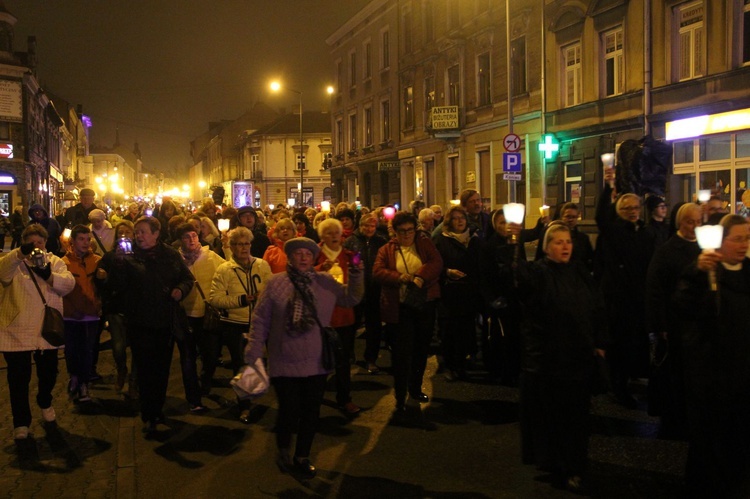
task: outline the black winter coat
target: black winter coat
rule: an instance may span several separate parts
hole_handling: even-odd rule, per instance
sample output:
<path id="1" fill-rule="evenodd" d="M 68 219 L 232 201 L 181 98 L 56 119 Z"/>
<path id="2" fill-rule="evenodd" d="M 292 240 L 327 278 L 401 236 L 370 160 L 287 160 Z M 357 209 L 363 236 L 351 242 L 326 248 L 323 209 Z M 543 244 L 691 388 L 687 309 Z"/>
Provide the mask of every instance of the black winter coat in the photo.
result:
<path id="1" fill-rule="evenodd" d="M 172 326 L 174 309 L 177 303 L 169 296 L 174 288 L 181 289 L 183 299 L 187 296 L 194 284 L 194 278 L 178 251 L 166 244 L 158 244 L 154 248 L 147 250 L 134 248 L 134 254 L 115 259 L 111 277 L 118 287 L 117 292 L 122 299 L 123 310 L 128 327 L 165 328 Z"/>
<path id="2" fill-rule="evenodd" d="M 441 305 L 438 310 L 438 316 L 443 317 L 456 317 L 476 314 L 481 308 L 481 296 L 479 290 L 479 257 L 481 243 L 477 235 L 470 237 L 468 247 L 452 237 L 447 236 L 443 233 L 432 239 L 443 260 L 443 268 L 440 281 L 441 287 Z M 455 269 L 467 274 L 463 278 L 455 280 L 447 278 L 447 269 Z"/>
<path id="3" fill-rule="evenodd" d="M 524 371 L 542 374 L 560 379 L 587 381 L 593 373 L 594 348 L 607 349 L 608 340 L 604 301 L 598 289 L 585 266 L 575 261 L 565 264 L 557 263 L 546 258 L 531 264 L 520 262 L 517 268 L 517 282 L 524 313 L 522 329 L 522 367 Z"/>

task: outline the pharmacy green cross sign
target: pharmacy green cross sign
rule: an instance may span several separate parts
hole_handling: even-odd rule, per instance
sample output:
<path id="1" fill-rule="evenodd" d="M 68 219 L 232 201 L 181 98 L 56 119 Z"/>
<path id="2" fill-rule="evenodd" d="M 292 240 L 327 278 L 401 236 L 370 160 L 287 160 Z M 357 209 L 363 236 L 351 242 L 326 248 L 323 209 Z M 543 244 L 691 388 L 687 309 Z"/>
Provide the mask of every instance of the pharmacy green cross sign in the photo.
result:
<path id="1" fill-rule="evenodd" d="M 543 152 L 546 160 L 552 159 L 555 154 L 559 151 L 559 143 L 555 141 L 554 136 L 549 134 L 543 136 L 543 142 L 540 142 L 538 146 L 538 151 Z"/>

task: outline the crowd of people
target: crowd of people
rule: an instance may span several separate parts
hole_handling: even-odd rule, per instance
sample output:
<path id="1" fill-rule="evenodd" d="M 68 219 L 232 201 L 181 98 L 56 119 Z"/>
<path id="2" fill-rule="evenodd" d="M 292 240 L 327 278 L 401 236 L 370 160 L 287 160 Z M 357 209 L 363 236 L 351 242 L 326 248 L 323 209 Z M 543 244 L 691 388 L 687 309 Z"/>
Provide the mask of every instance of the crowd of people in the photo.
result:
<path id="1" fill-rule="evenodd" d="M 178 349 L 188 411 L 206 411 L 202 398 L 211 393 L 224 346 L 234 373 L 264 358 L 279 404 L 276 437 L 279 469 L 312 478 L 316 472 L 310 456 L 327 377 L 334 373 L 338 408 L 350 418 L 361 412 L 351 382 L 355 334 L 363 329 L 366 343 L 362 368 L 372 375 L 380 374 L 383 350 L 390 350 L 394 392 L 394 417 L 408 417 L 406 405 L 430 402 L 422 387 L 431 344 L 438 341 L 438 369 L 447 381 L 461 383 L 476 375 L 477 360 L 490 379 L 519 388 L 523 462 L 552 472 L 560 486 L 575 492 L 586 491 L 590 396 L 608 391 L 628 410 L 641 407 L 631 392 L 632 381 L 649 377 L 648 411 L 661 418 L 661 437 L 688 440 L 690 449 L 686 475 L 691 494 L 727 498 L 750 488 L 750 329 L 742 314 L 750 305 L 750 226 L 744 217 L 723 213 L 720 198 L 700 204 L 680 203 L 669 212 L 664 198 L 615 192 L 610 171 L 596 207 L 597 247 L 578 226 L 582 212 L 575 203 L 563 203 L 528 229 L 506 220 L 503 208 L 488 213 L 477 190 L 464 190 L 457 205 L 428 207 L 416 200 L 406 210 L 341 203 L 329 211 L 279 206 L 271 210 L 216 205 L 210 197 L 192 211 L 166 198 L 152 210 L 136 203 L 113 212 L 96 205 L 94 192 L 84 188 L 80 203 L 53 218 L 42 205 L 31 205 L 25 226 L 14 243 L 0 261 L 0 280 L 3 284 L 0 347 L 7 361 L 15 439 L 27 439 L 31 417 L 28 400 L 32 355 L 40 382 L 36 401 L 47 424 L 56 420 L 51 393 L 57 378 L 57 348 L 42 338 L 43 302 L 64 314 L 68 393 L 78 404 L 91 401 L 90 384 L 97 380 L 98 339 L 104 327 L 111 333 L 117 390 L 138 401 L 146 435 L 169 430 L 163 410 L 174 344 Z M 718 224 L 724 232 L 721 249 L 702 253 L 695 234 L 701 224 Z M 341 353 L 330 370 L 323 362 L 324 329 L 331 327 L 341 342 Z M 239 422 L 250 423 L 251 402 L 237 399 Z M 218 311 L 219 323 L 209 326 L 205 320 L 210 310 Z M 229 230 L 218 231 L 219 219 L 229 220 Z M 45 258 L 40 264 L 35 248 L 44 249 Z M 128 370 L 126 346 L 131 347 L 132 361 Z M 527 255 L 530 242 L 538 247 Z"/>

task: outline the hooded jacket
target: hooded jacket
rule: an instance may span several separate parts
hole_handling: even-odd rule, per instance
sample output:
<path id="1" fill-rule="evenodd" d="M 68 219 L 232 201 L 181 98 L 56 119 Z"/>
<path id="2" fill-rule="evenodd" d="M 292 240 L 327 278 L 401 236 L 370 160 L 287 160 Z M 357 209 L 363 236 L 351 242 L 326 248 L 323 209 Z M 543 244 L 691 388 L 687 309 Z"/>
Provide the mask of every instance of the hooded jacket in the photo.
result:
<path id="1" fill-rule="evenodd" d="M 33 205 L 29 208 L 28 215 L 31 219 L 29 223 L 38 223 L 47 230 L 48 234 L 46 245 L 47 251 L 53 253 L 57 256 L 61 256 L 61 249 L 59 239 L 62 233 L 60 225 L 54 218 L 50 218 L 48 211 L 39 203 Z M 35 220 L 32 213 L 37 210 L 41 210 L 44 214 L 44 218 L 41 220 Z"/>

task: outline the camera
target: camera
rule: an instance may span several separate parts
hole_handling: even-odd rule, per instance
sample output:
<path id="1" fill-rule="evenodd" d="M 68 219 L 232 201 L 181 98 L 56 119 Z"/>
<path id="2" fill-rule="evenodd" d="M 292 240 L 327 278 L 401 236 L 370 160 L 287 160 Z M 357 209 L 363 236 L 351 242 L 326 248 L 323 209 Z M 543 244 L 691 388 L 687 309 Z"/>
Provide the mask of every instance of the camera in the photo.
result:
<path id="1" fill-rule="evenodd" d="M 118 240 L 117 252 L 121 254 L 133 254 L 132 245 L 132 240 L 128 238 L 123 237 Z"/>
<path id="2" fill-rule="evenodd" d="M 47 264 L 47 258 L 46 254 L 44 250 L 38 248 L 34 248 L 31 253 L 30 259 L 33 265 L 38 268 L 44 268 Z"/>

